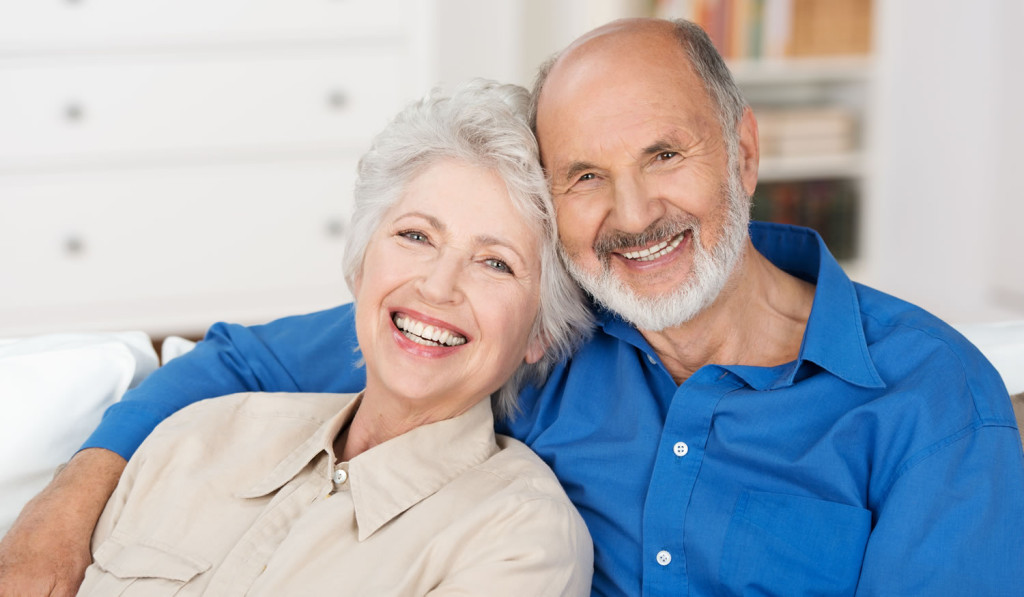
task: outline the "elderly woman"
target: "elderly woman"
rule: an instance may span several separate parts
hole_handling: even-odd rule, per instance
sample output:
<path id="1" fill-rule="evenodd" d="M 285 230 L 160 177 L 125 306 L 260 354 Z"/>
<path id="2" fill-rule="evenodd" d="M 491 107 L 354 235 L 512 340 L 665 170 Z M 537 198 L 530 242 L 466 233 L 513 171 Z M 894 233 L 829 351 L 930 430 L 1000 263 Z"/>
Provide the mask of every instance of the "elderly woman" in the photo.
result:
<path id="1" fill-rule="evenodd" d="M 570 352 L 589 328 L 589 315 L 557 258 L 552 210 L 531 132 L 523 120 L 528 96 L 519 88 L 476 81 L 449 97 L 434 96 L 406 109 L 381 133 L 360 163 L 352 233 L 346 249 L 345 274 L 356 300 L 356 330 L 368 381 L 359 395 L 303 394 L 240 394 L 196 403 L 163 422 L 132 458 L 94 533 L 94 563 L 88 570 L 79 595 L 588 595 L 593 551 L 585 525 L 546 466 L 522 444 L 493 432 L 492 398 L 499 416 L 513 413 L 518 386 Z"/>

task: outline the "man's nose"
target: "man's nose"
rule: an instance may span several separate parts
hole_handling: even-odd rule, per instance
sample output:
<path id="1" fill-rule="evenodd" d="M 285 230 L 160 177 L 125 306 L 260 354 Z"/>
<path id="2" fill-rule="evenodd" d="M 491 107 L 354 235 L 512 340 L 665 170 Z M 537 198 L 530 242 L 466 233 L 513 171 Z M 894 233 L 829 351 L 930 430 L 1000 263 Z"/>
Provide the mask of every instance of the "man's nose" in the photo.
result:
<path id="1" fill-rule="evenodd" d="M 454 255 L 442 251 L 435 259 L 424 265 L 421 271 L 418 286 L 419 292 L 428 303 L 439 305 L 458 302 L 462 297 L 460 281 L 464 268 L 463 260 Z"/>
<path id="2" fill-rule="evenodd" d="M 665 215 L 663 203 L 651 191 L 640 176 L 625 176 L 616 178 L 614 189 L 612 223 L 615 228 L 623 232 L 638 234 L 648 229 L 650 225 Z"/>

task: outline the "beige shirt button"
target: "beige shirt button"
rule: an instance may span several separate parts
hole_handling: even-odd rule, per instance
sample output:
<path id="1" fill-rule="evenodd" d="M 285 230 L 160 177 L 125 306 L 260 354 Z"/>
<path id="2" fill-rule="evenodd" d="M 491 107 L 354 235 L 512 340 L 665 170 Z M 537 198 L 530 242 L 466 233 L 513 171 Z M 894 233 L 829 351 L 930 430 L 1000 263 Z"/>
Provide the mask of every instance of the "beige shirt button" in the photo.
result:
<path id="1" fill-rule="evenodd" d="M 348 473 L 343 469 L 338 469 L 334 471 L 333 482 L 338 485 L 344 484 L 348 478 Z"/>

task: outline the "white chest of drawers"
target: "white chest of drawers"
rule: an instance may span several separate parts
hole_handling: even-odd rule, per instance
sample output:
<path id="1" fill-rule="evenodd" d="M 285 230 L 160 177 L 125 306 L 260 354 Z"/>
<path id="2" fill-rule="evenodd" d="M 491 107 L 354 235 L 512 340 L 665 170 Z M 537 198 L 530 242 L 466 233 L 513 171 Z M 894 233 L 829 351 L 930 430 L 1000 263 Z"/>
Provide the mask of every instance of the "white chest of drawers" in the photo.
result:
<path id="1" fill-rule="evenodd" d="M 258 323 L 278 316 L 332 306 L 349 298 L 339 269 L 356 161 L 373 136 L 405 103 L 422 94 L 435 79 L 437 64 L 425 44 L 433 35 L 433 2 L 422 0 L 77 0 L 40 2 L 0 0 L 0 337 L 59 330 L 142 329 L 154 335 L 199 333 L 216 320 Z"/>

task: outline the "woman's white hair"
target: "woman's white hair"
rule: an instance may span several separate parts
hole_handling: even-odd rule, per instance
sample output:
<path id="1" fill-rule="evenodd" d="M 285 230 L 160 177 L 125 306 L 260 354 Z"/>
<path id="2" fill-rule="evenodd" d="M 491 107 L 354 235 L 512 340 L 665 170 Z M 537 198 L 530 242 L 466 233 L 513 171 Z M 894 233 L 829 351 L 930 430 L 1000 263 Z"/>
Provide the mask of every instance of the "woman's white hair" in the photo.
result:
<path id="1" fill-rule="evenodd" d="M 566 272 L 557 252 L 557 230 L 552 202 L 539 158 L 537 143 L 528 123 L 529 93 L 522 87 L 475 79 L 462 85 L 449 95 L 436 90 L 423 99 L 407 107 L 375 138 L 369 151 L 360 158 L 354 193 L 354 212 L 347 239 L 343 267 L 347 283 L 354 293 L 354 281 L 360 275 L 366 247 L 388 209 L 398 201 L 412 180 L 431 165 L 451 159 L 492 170 L 505 182 L 509 195 L 519 212 L 539 232 L 541 264 L 540 308 L 531 330 L 531 341 L 541 338 L 546 346 L 545 356 L 535 364 L 522 364 L 510 379 L 494 394 L 496 415 L 508 417 L 516 412 L 518 392 L 525 383 L 543 381 L 552 365 L 568 357 L 591 332 L 593 320 L 582 293 Z"/>

